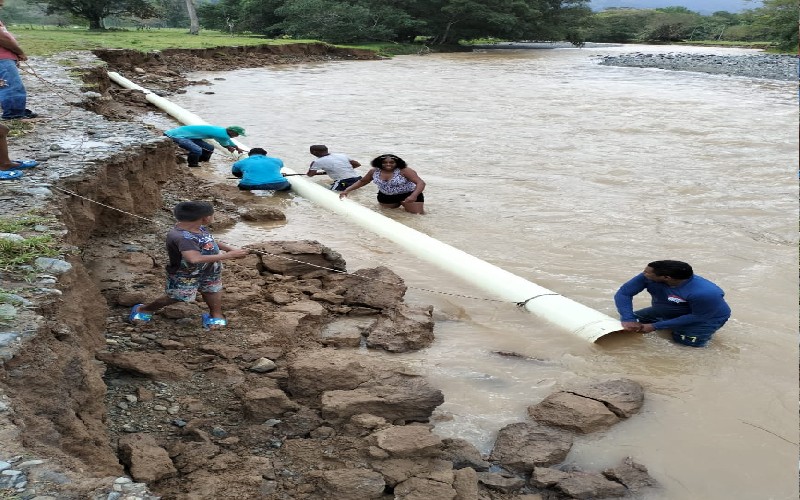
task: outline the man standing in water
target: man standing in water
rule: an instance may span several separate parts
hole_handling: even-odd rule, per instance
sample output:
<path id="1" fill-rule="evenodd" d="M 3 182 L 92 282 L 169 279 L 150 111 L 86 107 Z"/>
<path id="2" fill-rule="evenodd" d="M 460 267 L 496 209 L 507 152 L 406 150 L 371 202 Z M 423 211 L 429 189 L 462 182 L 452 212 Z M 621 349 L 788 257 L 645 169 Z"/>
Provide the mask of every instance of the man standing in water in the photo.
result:
<path id="1" fill-rule="evenodd" d="M 724 293 L 717 285 L 693 273 L 692 267 L 685 262 L 670 260 L 662 260 L 649 263 L 643 272 L 621 286 L 614 296 L 615 304 L 620 315 L 623 328 L 627 331 L 646 333 L 662 329 L 671 330 L 673 340 L 678 343 L 693 347 L 704 347 L 716 331 L 723 326 L 730 316 L 731 311 L 724 299 Z M 633 297 L 645 289 L 652 297 L 651 307 L 633 311 Z"/>
<path id="2" fill-rule="evenodd" d="M 331 190 L 342 191 L 362 178 L 353 171 L 362 165 L 359 162 L 351 159 L 344 154 L 338 153 L 330 153 L 326 145 L 312 145 L 309 152 L 318 159 L 312 162 L 306 175 L 311 177 L 325 173 L 331 177 L 334 181 L 330 187 Z"/>

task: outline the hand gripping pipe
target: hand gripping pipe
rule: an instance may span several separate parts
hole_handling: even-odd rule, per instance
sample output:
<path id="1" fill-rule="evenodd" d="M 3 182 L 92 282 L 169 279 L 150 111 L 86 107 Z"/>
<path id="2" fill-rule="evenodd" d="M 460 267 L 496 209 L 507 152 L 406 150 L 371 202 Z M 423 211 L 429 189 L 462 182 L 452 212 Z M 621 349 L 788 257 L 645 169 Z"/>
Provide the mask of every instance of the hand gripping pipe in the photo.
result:
<path id="1" fill-rule="evenodd" d="M 298 195 L 347 218 L 367 229 L 394 242 L 419 258 L 425 260 L 498 298 L 517 303 L 524 302 L 524 308 L 535 315 L 588 341 L 594 342 L 605 335 L 622 330 L 620 322 L 602 313 L 531 282 L 377 213 L 351 200 L 339 200 L 338 193 L 330 190 L 301 176 L 293 176 L 287 178 Z M 142 91 L 150 102 L 184 124 L 206 124 L 196 115 L 114 73 L 108 72 L 109 78 L 123 87 Z M 284 173 L 297 173 L 285 167 Z"/>

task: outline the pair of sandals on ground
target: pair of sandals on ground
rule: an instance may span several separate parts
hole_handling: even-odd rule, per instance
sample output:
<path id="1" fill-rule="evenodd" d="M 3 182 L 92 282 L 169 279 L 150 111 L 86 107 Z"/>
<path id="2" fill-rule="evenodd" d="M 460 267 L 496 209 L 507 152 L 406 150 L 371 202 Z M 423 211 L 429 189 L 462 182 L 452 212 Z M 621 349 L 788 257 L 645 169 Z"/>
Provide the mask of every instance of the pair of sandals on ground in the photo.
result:
<path id="1" fill-rule="evenodd" d="M 133 324 L 137 323 L 149 323 L 152 319 L 153 313 L 141 312 L 138 310 L 145 304 L 137 304 L 132 307 L 128 318 L 128 322 Z M 213 317 L 208 313 L 204 313 L 201 315 L 203 328 L 207 330 L 223 328 L 227 326 L 227 320 L 224 318 L 217 318 Z"/>
<path id="2" fill-rule="evenodd" d="M 11 167 L 5 170 L 0 170 L 0 180 L 7 180 L 21 178 L 24 174 L 24 170 L 38 166 L 38 162 L 34 160 L 16 160 L 11 162 Z"/>

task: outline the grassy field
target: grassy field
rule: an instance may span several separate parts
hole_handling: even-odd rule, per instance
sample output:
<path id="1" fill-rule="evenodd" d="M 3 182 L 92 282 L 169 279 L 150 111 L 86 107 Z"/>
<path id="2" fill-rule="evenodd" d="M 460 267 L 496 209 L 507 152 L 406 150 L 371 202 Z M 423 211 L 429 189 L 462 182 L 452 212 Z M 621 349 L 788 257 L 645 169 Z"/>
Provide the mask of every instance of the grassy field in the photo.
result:
<path id="1" fill-rule="evenodd" d="M 242 46 L 312 42 L 308 40 L 268 39 L 254 36 L 233 36 L 218 31 L 202 30 L 199 35 L 189 35 L 186 29 L 117 30 L 100 32 L 88 30 L 84 28 L 61 28 L 48 26 L 24 25 L 8 26 L 28 55 L 49 55 L 69 50 L 88 50 L 100 48 L 120 48 L 144 51 L 160 50 L 170 48 L 207 48 L 223 46 Z"/>
<path id="2" fill-rule="evenodd" d="M 51 55 L 60 52 L 71 50 L 90 50 L 100 48 L 113 48 L 130 49 L 145 52 L 170 48 L 209 48 L 227 46 L 250 46 L 318 42 L 315 40 L 279 39 L 268 39 L 260 36 L 236 35 L 210 30 L 201 30 L 200 35 L 189 35 L 186 29 L 169 28 L 138 30 L 89 31 L 84 28 L 62 28 L 51 26 L 23 25 L 14 25 L 7 27 L 15 36 L 27 54 L 33 56 Z M 420 50 L 420 46 L 386 43 L 371 43 L 359 45 L 345 46 L 373 50 L 382 55 L 393 55 L 415 53 Z"/>

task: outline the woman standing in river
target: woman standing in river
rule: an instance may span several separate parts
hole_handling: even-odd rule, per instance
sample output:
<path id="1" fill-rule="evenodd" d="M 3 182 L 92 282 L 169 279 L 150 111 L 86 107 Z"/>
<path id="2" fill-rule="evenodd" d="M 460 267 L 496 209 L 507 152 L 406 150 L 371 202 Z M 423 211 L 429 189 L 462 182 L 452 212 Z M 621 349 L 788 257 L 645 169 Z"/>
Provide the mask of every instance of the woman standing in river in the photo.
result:
<path id="1" fill-rule="evenodd" d="M 340 193 L 340 198 L 344 198 L 351 192 L 373 182 L 379 187 L 377 198 L 382 208 L 397 208 L 402 205 L 409 213 L 424 214 L 424 198 L 423 191 L 425 187 L 425 183 L 414 170 L 407 166 L 406 162 L 396 155 L 390 154 L 385 154 L 375 158 L 371 162 L 371 168 L 364 177 Z"/>

